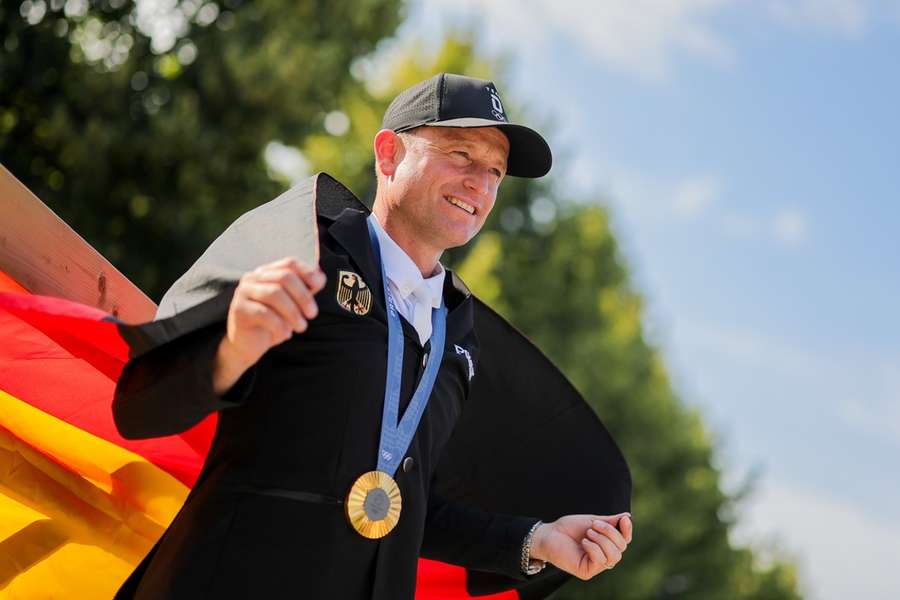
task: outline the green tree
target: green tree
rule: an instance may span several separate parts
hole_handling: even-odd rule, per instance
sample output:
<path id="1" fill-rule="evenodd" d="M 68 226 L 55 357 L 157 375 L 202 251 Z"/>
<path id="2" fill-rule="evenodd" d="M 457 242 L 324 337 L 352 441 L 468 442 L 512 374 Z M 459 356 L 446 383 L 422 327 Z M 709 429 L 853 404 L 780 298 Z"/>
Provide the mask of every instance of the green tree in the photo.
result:
<path id="1" fill-rule="evenodd" d="M 380 39 L 391 34 L 400 20 L 400 0 L 273 0 L 173 1 L 168 13 L 149 19 L 124 0 L 19 0 L 0 6 L 0 161 L 138 284 L 156 298 L 239 212 L 275 196 L 285 185 L 263 162 L 264 150 L 273 139 L 301 149 L 313 170 L 329 170 L 365 198 L 373 189 L 371 141 L 389 99 L 403 87 L 443 70 L 496 78 L 497 66 L 480 59 L 468 37 L 451 37 L 434 56 L 421 47 L 402 50 L 388 67 L 367 73 L 365 59 Z M 686 408 L 673 392 L 658 352 L 644 339 L 640 298 L 629 282 L 604 210 L 595 203 L 564 203 L 550 182 L 509 179 L 478 243 L 448 255 L 474 290 L 537 342 L 583 392 L 620 443 L 634 471 L 636 538 L 620 567 L 587 583 L 573 582 L 557 594 L 558 599 L 596 598 L 641 599 L 662 598 L 784 600 L 799 598 L 792 565 L 780 561 L 761 569 L 751 549 L 733 547 L 726 536 L 734 523 L 734 499 L 723 493 L 714 461 L 714 445 L 698 414 Z"/>
<path id="2" fill-rule="evenodd" d="M 285 186 L 269 173 L 262 153 L 273 139 L 300 146 L 307 135 L 320 131 L 338 99 L 360 85 L 348 74 L 352 61 L 371 52 L 379 40 L 392 34 L 401 18 L 401 0 L 221 0 L 173 0 L 169 3 L 134 3 L 123 0 L 19 0 L 0 4 L 0 161 L 93 245 L 155 299 L 236 215 L 275 196 Z M 156 5 L 167 9 L 150 16 L 141 8 Z"/>

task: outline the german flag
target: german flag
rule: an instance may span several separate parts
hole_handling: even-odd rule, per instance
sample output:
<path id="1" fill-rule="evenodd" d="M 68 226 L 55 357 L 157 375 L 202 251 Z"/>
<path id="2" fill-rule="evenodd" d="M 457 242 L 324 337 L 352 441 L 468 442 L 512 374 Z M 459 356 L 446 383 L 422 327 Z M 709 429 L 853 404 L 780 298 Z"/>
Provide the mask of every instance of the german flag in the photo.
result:
<path id="1" fill-rule="evenodd" d="M 0 590 L 11 598 L 109 598 L 161 535 L 181 506 L 202 465 L 205 450 L 215 426 L 213 419 L 182 435 L 134 442 L 118 436 L 109 408 L 116 380 L 128 357 L 129 348 L 119 335 L 116 322 L 100 310 L 54 298 L 27 295 L 9 276 L 2 276 L 2 289 L 20 293 L 0 293 L 0 455 Z"/>
<path id="2" fill-rule="evenodd" d="M 180 508 L 199 473 L 216 428 L 215 414 L 180 435 L 138 441 L 122 439 L 115 428 L 110 407 L 116 382 L 126 362 L 153 345 L 153 325 L 128 324 L 122 319 L 145 320 L 155 306 L 6 172 L 0 169 L 0 216 L 6 238 L 21 242 L 0 249 L 0 318 L 0 595 L 11 598 L 110 598 L 162 534 Z M 489 510 L 541 516 L 545 521 L 573 512 L 617 513 L 630 507 L 631 480 L 624 459 L 603 425 L 563 375 L 527 340 L 486 305 L 476 302 L 476 326 L 482 345 L 482 371 L 495 375 L 481 379 L 472 393 L 478 397 L 459 423 L 434 481 L 441 494 Z M 472 598 L 543 599 L 567 578 L 557 571 L 525 583 L 437 562 L 420 559 L 416 597 L 425 600 Z M 536 477 L 555 482 L 549 494 L 536 494 L 527 487 Z M 76 262 L 86 274 L 79 283 L 62 282 Z M 526 448 L 543 447 L 546 451 L 521 461 Z M 579 469 L 570 465 L 573 454 L 579 456 Z M 39 296 L 29 292 L 48 292 L 60 297 Z M 501 418 L 508 426 L 495 428 Z"/>

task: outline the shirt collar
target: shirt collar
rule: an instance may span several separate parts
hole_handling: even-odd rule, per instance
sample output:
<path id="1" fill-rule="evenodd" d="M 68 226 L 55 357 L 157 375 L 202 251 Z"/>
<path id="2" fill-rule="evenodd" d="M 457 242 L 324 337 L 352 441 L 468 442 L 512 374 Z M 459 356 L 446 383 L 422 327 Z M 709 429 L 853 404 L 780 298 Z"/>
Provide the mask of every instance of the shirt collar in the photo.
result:
<path id="1" fill-rule="evenodd" d="M 395 241 L 389 236 L 373 213 L 369 217 L 372 223 L 379 242 L 381 258 L 386 276 L 405 300 L 416 290 L 424 284 L 430 304 L 435 308 L 440 307 L 445 276 L 445 270 L 439 261 L 437 267 L 438 272 L 427 279 L 423 277 L 417 265 Z"/>

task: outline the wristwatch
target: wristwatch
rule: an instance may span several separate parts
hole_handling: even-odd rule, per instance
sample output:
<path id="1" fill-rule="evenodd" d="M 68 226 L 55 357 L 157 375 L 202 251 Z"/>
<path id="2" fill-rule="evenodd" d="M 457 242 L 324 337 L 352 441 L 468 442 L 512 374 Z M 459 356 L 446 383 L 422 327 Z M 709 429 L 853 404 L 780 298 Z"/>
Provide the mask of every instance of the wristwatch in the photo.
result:
<path id="1" fill-rule="evenodd" d="M 538 573 L 546 567 L 546 561 L 531 558 L 531 552 L 534 535 L 537 530 L 544 522 L 538 520 L 531 528 L 524 539 L 521 552 L 521 561 L 520 565 L 523 573 L 530 576 Z"/>

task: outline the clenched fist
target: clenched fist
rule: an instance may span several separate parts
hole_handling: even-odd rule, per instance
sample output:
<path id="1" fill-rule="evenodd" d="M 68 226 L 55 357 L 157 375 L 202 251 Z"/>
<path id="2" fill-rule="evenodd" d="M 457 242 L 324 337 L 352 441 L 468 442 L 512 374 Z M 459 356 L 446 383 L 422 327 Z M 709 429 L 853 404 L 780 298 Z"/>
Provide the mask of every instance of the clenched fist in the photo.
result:
<path id="1" fill-rule="evenodd" d="M 604 570 L 611 569 L 621 560 L 623 553 L 632 539 L 633 529 L 630 513 L 622 513 L 612 516 L 578 515 L 563 516 L 554 522 L 541 525 L 535 532 L 531 556 L 537 559 L 546 560 L 560 569 L 584 580 L 589 579 Z"/>
<path id="2" fill-rule="evenodd" d="M 316 317 L 318 309 L 313 296 L 325 286 L 326 276 L 317 266 L 306 265 L 293 258 L 288 257 L 261 266 L 242 276 L 229 306 L 226 334 L 219 346 L 213 369 L 213 388 L 220 395 L 228 391 L 246 370 L 256 363 L 270 348 L 287 340 L 295 333 L 300 333 L 306 330 L 309 320 Z"/>

